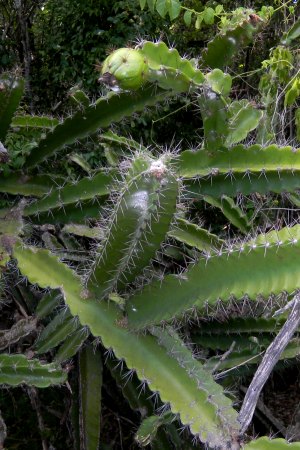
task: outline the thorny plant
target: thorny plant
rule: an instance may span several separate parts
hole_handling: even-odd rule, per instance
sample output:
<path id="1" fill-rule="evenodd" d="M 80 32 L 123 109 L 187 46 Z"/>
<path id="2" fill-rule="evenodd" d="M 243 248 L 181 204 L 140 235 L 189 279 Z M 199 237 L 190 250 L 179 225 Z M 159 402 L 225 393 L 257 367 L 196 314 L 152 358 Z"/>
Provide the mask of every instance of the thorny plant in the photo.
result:
<path id="1" fill-rule="evenodd" d="M 246 434 L 245 409 L 239 407 L 236 393 L 228 388 L 243 374 L 255 371 L 255 366 L 277 345 L 276 359 L 293 359 L 299 354 L 299 337 L 297 333 L 281 344 L 284 326 L 298 309 L 296 295 L 290 317 L 284 307 L 280 315 L 272 315 L 291 299 L 300 287 L 299 269 L 300 231 L 295 212 L 282 216 L 283 224 L 274 212 L 282 200 L 290 211 L 300 203 L 297 191 L 300 187 L 300 152 L 293 147 L 277 145 L 276 130 L 284 125 L 277 122 L 278 108 L 295 108 L 299 94 L 298 72 L 293 69 L 294 43 L 300 34 L 300 24 L 296 23 L 264 64 L 260 87 L 260 107 L 249 99 L 231 100 L 232 77 L 222 69 L 240 48 L 248 44 L 266 23 L 261 20 L 253 20 L 253 11 L 245 10 L 239 21 L 216 36 L 203 53 L 201 67 L 161 42 L 143 42 L 134 49 L 120 49 L 111 54 L 103 64 L 101 78 L 113 91 L 91 103 L 82 91 L 72 91 L 79 108 L 74 115 L 61 121 L 45 117 L 21 116 L 16 114 L 23 90 L 23 81 L 2 75 L 0 86 L 0 154 L 2 169 L 0 189 L 6 202 L 0 213 L 0 246 L 3 300 L 13 298 L 23 315 L 9 329 L 1 331 L 0 379 L 1 383 L 10 386 L 23 384 L 40 388 L 66 382 L 70 359 L 78 355 L 79 420 L 73 420 L 78 449 L 97 449 L 100 443 L 102 364 L 110 370 L 132 408 L 141 414 L 141 424 L 136 434 L 136 442 L 141 446 L 149 445 L 153 448 L 190 448 L 191 443 L 217 449 L 285 449 L 289 445 L 282 439 L 254 438 Z M 143 145 L 130 138 L 103 131 L 122 119 L 182 95 L 190 97 L 198 104 L 203 127 L 201 141 L 197 149 L 171 152 Z M 51 164 L 70 153 L 74 143 L 97 132 L 106 149 L 107 165 L 74 182 L 64 180 L 51 169 Z M 19 127 L 43 129 L 44 133 L 37 145 L 30 146 L 23 167 L 17 172 L 10 163 L 9 136 Z M 38 322 L 40 331 L 26 355 L 8 351 L 36 332 Z M 199 224 L 199 210 L 206 223 L 217 210 L 224 216 L 222 228 L 210 222 L 210 230 Z M 6 439 L 5 424 L 1 421 L 1 441 Z M 299 318 L 295 317 L 292 331 L 297 330 Z M 300 442 L 291 444 L 289 448 L 300 448 Z M 296 125 L 300 115 L 296 109 Z M 103 348 L 108 350 L 103 360 Z M 180 435 L 180 425 L 186 432 Z"/>

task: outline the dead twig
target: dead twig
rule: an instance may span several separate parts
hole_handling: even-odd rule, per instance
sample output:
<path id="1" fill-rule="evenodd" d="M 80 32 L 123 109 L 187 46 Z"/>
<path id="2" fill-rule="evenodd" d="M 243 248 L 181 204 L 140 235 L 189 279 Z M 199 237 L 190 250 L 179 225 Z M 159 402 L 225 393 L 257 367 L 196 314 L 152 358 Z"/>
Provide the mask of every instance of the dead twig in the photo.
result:
<path id="1" fill-rule="evenodd" d="M 291 339 L 294 333 L 300 325 L 300 295 L 299 293 L 295 295 L 292 306 L 292 310 L 281 330 L 267 349 L 263 358 L 254 376 L 245 396 L 242 407 L 240 411 L 238 419 L 241 425 L 241 433 L 244 433 L 248 427 L 251 421 L 262 389 L 273 369 L 279 359 L 281 354 Z"/>
<path id="2" fill-rule="evenodd" d="M 2 417 L 1 412 L 0 413 L 0 450 L 4 449 L 4 442 L 7 436 L 7 432 L 6 425 Z"/>
<path id="3" fill-rule="evenodd" d="M 44 437 L 45 433 L 45 426 L 43 418 L 41 412 L 41 408 L 40 401 L 39 401 L 37 389 L 33 387 L 27 387 L 28 396 L 29 396 L 33 409 L 35 409 L 37 416 L 39 429 L 41 437 L 42 449 L 45 450 L 49 450 L 48 444 L 47 443 Z"/>

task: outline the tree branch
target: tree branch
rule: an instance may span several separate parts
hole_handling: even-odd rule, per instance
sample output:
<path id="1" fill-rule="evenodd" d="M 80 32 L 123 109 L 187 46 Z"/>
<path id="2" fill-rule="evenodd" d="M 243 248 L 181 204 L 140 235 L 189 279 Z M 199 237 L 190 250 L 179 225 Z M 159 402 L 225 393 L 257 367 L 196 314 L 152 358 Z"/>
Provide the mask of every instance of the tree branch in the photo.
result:
<path id="1" fill-rule="evenodd" d="M 238 419 L 241 425 L 241 433 L 245 432 L 251 422 L 258 399 L 262 389 L 274 367 L 278 361 L 282 352 L 288 344 L 297 328 L 299 327 L 300 321 L 300 293 L 297 293 L 294 298 L 292 310 L 281 330 L 267 349 L 265 354 L 254 376 L 245 396 L 242 407 L 240 411 Z"/>

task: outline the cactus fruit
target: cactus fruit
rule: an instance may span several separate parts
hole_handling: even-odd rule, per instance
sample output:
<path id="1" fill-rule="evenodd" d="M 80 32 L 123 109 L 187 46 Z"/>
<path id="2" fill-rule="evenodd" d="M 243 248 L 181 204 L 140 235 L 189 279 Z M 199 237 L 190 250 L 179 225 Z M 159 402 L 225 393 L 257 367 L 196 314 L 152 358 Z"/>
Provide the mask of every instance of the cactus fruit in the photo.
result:
<path id="1" fill-rule="evenodd" d="M 148 68 L 146 59 L 139 50 L 127 48 L 120 48 L 108 56 L 104 62 L 101 73 L 103 73 L 99 80 L 104 82 L 111 86 L 117 85 L 124 90 L 137 90 L 144 84 Z"/>

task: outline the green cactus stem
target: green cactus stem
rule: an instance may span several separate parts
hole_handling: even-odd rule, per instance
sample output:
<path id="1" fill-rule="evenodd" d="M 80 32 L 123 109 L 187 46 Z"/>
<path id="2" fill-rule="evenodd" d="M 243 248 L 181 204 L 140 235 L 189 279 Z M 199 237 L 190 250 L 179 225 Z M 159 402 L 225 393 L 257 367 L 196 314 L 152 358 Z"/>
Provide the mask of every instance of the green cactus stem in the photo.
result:
<path id="1" fill-rule="evenodd" d="M 200 250 L 206 251 L 210 251 L 213 249 L 220 248 L 224 245 L 224 241 L 217 236 L 209 232 L 205 229 L 198 226 L 186 220 L 181 218 L 177 218 L 174 227 L 168 232 L 168 236 L 172 237 L 179 241 L 191 246 L 195 247 Z"/>
<path id="2" fill-rule="evenodd" d="M 56 347 L 62 342 L 71 334 L 77 330 L 80 326 L 77 319 L 71 316 L 69 312 L 65 310 L 55 316 L 43 330 L 35 344 L 35 349 L 38 354 L 46 353 L 51 349 Z"/>
<path id="3" fill-rule="evenodd" d="M 300 442 L 296 442 L 292 443 L 288 442 L 283 439 L 270 439 L 267 437 L 263 437 L 256 440 L 254 440 L 247 444 L 242 448 L 245 450 L 300 450 Z"/>
<path id="4" fill-rule="evenodd" d="M 256 173 L 261 174 L 266 173 L 278 171 L 279 172 L 287 170 L 291 172 L 294 170 L 300 170 L 300 151 L 287 146 L 285 147 L 279 147 L 276 145 L 272 145 L 265 147 L 258 145 L 253 145 L 247 148 L 242 145 L 238 145 L 230 149 L 211 154 L 203 149 L 195 152 L 188 150 L 182 153 L 179 160 L 179 170 L 181 175 L 186 178 L 190 178 L 196 176 L 207 176 L 213 173 L 231 175 L 239 174 Z"/>
<path id="5" fill-rule="evenodd" d="M 202 310 L 208 304 L 214 305 L 220 300 L 228 301 L 232 298 L 241 299 L 245 297 L 255 300 L 258 296 L 267 297 L 271 294 L 278 294 L 284 291 L 291 293 L 300 287 L 299 269 L 300 237 L 300 226 L 287 227 L 277 232 L 277 239 L 275 243 L 272 235 L 269 243 L 267 236 L 265 242 L 261 244 L 251 243 L 238 246 L 201 258 L 195 266 L 181 275 L 168 275 L 161 281 L 155 281 L 144 287 L 142 291 L 133 295 L 127 304 L 128 319 L 130 328 L 139 329 L 166 320 L 170 321 L 175 317 L 181 317 L 186 311 L 196 309 Z"/>
<path id="6" fill-rule="evenodd" d="M 44 129 L 42 130 L 50 129 L 50 130 L 55 128 L 59 123 L 58 119 L 45 116 L 37 116 L 24 115 L 20 116 L 14 116 L 11 122 L 11 127 L 24 128 L 28 129 L 31 128 Z"/>
<path id="7" fill-rule="evenodd" d="M 213 197 L 208 196 L 204 196 L 204 200 L 211 205 L 220 209 L 226 218 L 236 227 L 243 233 L 246 234 L 250 231 L 251 226 L 248 218 L 244 212 L 236 205 L 232 198 L 223 195 L 220 200 Z"/>
<path id="8" fill-rule="evenodd" d="M 29 175 L 25 175 L 20 172 L 14 172 L 16 173 L 6 175 L 1 174 L 0 183 L 0 192 L 15 195 L 32 196 L 37 197 L 41 197 L 49 193 L 52 189 L 56 187 L 64 182 L 63 177 L 44 174 L 31 176 Z"/>
<path id="9" fill-rule="evenodd" d="M 160 42 L 154 43 L 145 41 L 142 46 L 141 50 L 146 59 L 149 70 L 147 77 L 148 81 L 152 83 L 156 83 L 160 88 L 177 92 L 187 92 L 202 84 L 205 80 L 203 73 L 193 65 L 193 63 L 187 59 L 181 57 L 176 49 L 169 49 L 164 42 Z"/>
<path id="10" fill-rule="evenodd" d="M 18 354 L 14 355 L 8 354 L 0 354 L 0 384 L 3 384 L 11 386 L 16 386 L 24 384 L 41 388 L 45 388 L 52 385 L 61 384 L 65 382 L 67 378 L 67 374 L 58 366 L 55 364 L 42 364 L 38 359 L 27 359 L 24 355 Z"/>
<path id="11" fill-rule="evenodd" d="M 47 133 L 46 137 L 40 141 L 38 146 L 31 150 L 30 154 L 26 159 L 24 167 L 29 168 L 34 167 L 66 146 L 86 137 L 97 131 L 101 128 L 108 128 L 113 122 L 118 122 L 125 117 L 129 117 L 135 112 L 142 111 L 147 106 L 154 105 L 166 98 L 166 92 L 152 86 L 148 86 L 144 88 L 136 91 L 133 98 L 131 92 L 114 93 L 110 92 L 107 96 L 99 98 L 96 102 L 81 110 L 76 112 L 73 116 L 66 119 L 61 123 L 51 132 Z M 168 95 L 175 95 L 170 92 Z"/>
<path id="12" fill-rule="evenodd" d="M 113 181 L 113 174 L 107 174 L 102 172 L 98 172 L 94 176 L 83 178 L 77 183 L 68 183 L 63 186 L 53 190 L 45 197 L 36 201 L 25 207 L 24 212 L 25 217 L 49 211 L 50 210 L 81 201 L 92 199 L 96 196 L 106 195 L 110 192 Z"/>
<path id="13" fill-rule="evenodd" d="M 46 224 L 71 224 L 69 223 L 78 224 L 85 224 L 91 219 L 99 219 L 101 213 L 102 205 L 101 198 L 95 197 L 93 199 L 84 201 L 80 201 L 65 206 L 52 209 L 46 212 L 41 213 L 37 213 L 37 215 L 31 217 L 34 218 L 34 223 L 39 225 Z"/>
<path id="14" fill-rule="evenodd" d="M 59 304 L 62 299 L 62 296 L 60 291 L 58 290 L 54 290 L 47 293 L 42 297 L 37 306 L 35 313 L 38 319 L 41 319 L 45 317 L 51 313 Z"/>
<path id="15" fill-rule="evenodd" d="M 85 450 L 98 450 L 99 446 L 101 418 L 101 400 L 102 396 L 101 392 L 102 384 L 102 360 L 100 350 L 93 348 L 92 344 L 87 344 L 81 351 L 79 355 L 79 386 L 80 408 L 79 424 L 81 441 L 83 443 Z"/>
<path id="16" fill-rule="evenodd" d="M 144 156 L 134 159 L 131 168 L 121 189 L 121 193 L 115 202 L 115 206 L 111 216 L 112 218 L 108 225 L 105 239 L 97 252 L 93 271 L 86 286 L 99 298 L 117 289 L 123 288 L 135 279 L 154 257 L 164 238 L 176 209 L 176 200 L 178 189 L 178 183 L 167 162 L 162 159 L 156 161 L 149 157 Z"/>
<path id="17" fill-rule="evenodd" d="M 78 351 L 82 346 L 87 339 L 89 335 L 89 331 L 87 327 L 80 327 L 74 332 L 67 336 L 62 344 L 59 348 L 54 358 L 54 362 L 61 363 L 66 361 L 76 355 Z"/>
<path id="18" fill-rule="evenodd" d="M 202 442 L 206 442 L 213 447 L 231 442 L 238 429 L 238 425 L 234 418 L 234 412 L 230 415 L 231 408 L 229 400 L 222 399 L 227 404 L 219 407 L 214 402 L 215 384 L 212 392 L 208 392 L 193 377 L 189 361 L 185 367 L 180 355 L 176 355 L 182 361 L 178 361 L 175 354 L 171 356 L 164 345 L 160 345 L 155 337 L 150 335 L 137 335 L 129 332 L 126 328 L 126 321 L 119 310 L 111 301 L 108 305 L 105 301 L 98 302 L 91 298 L 85 298 L 85 292 L 81 285 L 80 278 L 69 268 L 58 260 L 46 250 L 19 246 L 14 251 L 21 272 L 28 277 L 30 282 L 37 283 L 42 287 L 61 288 L 71 312 L 74 316 L 78 315 L 82 325 L 88 325 L 93 335 L 101 337 L 103 345 L 107 348 L 112 348 L 117 358 L 125 359 L 128 369 L 135 369 L 139 378 L 146 381 L 152 391 L 159 393 L 163 402 L 169 402 L 173 413 L 180 414 L 180 418 L 183 423 L 189 425 L 191 432 L 199 437 Z M 165 344 L 168 345 L 172 335 Z M 185 355 L 188 350 L 182 349 Z M 232 426 L 228 427 L 228 419 Z M 47 271 L 42 270 L 47 265 Z M 188 360 L 192 362 L 192 355 Z"/>
<path id="19" fill-rule="evenodd" d="M 6 75 L 1 75 L 0 78 L 0 141 L 4 142 L 13 117 L 18 107 L 24 91 L 24 81 L 21 79 L 16 79 Z"/>

